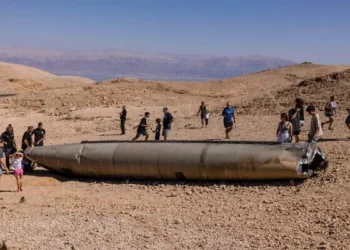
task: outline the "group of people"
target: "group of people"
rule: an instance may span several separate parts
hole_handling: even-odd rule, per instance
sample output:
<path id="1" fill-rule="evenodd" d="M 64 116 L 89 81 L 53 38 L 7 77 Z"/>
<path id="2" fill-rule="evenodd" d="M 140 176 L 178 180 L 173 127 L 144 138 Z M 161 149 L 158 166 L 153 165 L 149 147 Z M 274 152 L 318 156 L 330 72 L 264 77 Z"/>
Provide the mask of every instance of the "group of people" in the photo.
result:
<path id="1" fill-rule="evenodd" d="M 171 128 L 171 124 L 173 123 L 173 119 L 174 119 L 172 115 L 169 111 L 167 107 L 163 107 L 163 112 L 164 114 L 162 124 L 161 123 L 161 119 L 158 118 L 154 121 L 156 121 L 156 128 L 153 132 L 155 133 L 155 140 L 160 140 L 161 134 L 161 132 L 164 139 L 164 140 L 168 140 L 168 138 L 170 134 Z M 149 112 L 145 112 L 144 116 L 141 120 L 138 126 L 136 136 L 131 140 L 137 140 L 139 137 L 144 136 L 146 141 L 149 139 L 149 135 L 148 130 L 151 125 L 149 124 L 148 119 L 150 115 L 150 113 Z M 124 112 L 125 108 L 125 106 L 124 105 L 123 110 Z M 162 127 L 163 124 L 163 129 Z"/>
<path id="2" fill-rule="evenodd" d="M 22 181 L 23 171 L 32 171 L 34 168 L 33 163 L 29 160 L 24 157 L 24 152 L 27 148 L 37 146 L 43 146 L 45 141 L 46 133 L 42 123 L 40 122 L 35 130 L 33 126 L 29 126 L 22 136 L 21 148 L 18 148 L 17 144 L 15 140 L 15 135 L 13 126 L 10 123 L 0 137 L 0 178 L 4 171 L 8 173 L 12 172 L 16 178 L 17 186 L 17 192 L 22 191 Z"/>
<path id="3" fill-rule="evenodd" d="M 281 121 L 278 123 L 277 132 L 276 130 L 277 141 L 281 143 L 288 143 L 292 142 L 294 137 L 295 143 L 298 143 L 300 140 L 299 136 L 301 132 L 301 127 L 303 127 L 305 123 L 304 116 L 304 101 L 300 98 L 295 98 L 295 107 L 289 110 L 288 113 L 282 113 L 280 117 Z M 329 121 L 321 122 L 320 115 L 316 113 L 315 106 L 311 105 L 306 108 L 306 112 L 311 116 L 310 129 L 308 136 L 308 142 L 317 142 L 323 134 L 323 129 L 326 124 L 329 124 L 328 129 L 330 130 L 334 130 L 332 126 L 334 122 L 334 117 L 336 115 L 337 104 L 334 96 L 331 96 L 329 101 L 325 104 L 324 113 L 328 120 Z M 346 118 L 345 123 L 350 131 L 350 109 L 346 109 L 349 113 L 348 117 Z"/>
<path id="4" fill-rule="evenodd" d="M 160 140 L 161 135 L 163 136 L 164 140 L 168 140 L 170 134 L 171 128 L 174 118 L 172 114 L 171 114 L 166 106 L 162 109 L 164 114 L 162 122 L 159 118 L 155 120 L 156 124 L 156 128 L 151 132 L 155 132 L 155 140 Z M 230 139 L 229 134 L 233 128 L 233 124 L 235 123 L 235 113 L 234 109 L 228 101 L 225 108 L 222 110 L 223 122 L 225 129 L 226 139 Z M 144 116 L 141 120 L 137 128 L 136 136 L 131 140 L 137 140 L 139 137 L 144 136 L 146 141 L 149 140 L 149 129 L 151 126 L 149 122 L 150 112 L 145 112 Z M 202 128 L 209 126 L 209 119 L 210 113 L 206 106 L 204 102 L 201 102 L 197 114 L 201 118 Z M 125 135 L 125 124 L 127 113 L 126 106 L 123 106 L 120 115 L 120 121 L 121 135 Z"/>

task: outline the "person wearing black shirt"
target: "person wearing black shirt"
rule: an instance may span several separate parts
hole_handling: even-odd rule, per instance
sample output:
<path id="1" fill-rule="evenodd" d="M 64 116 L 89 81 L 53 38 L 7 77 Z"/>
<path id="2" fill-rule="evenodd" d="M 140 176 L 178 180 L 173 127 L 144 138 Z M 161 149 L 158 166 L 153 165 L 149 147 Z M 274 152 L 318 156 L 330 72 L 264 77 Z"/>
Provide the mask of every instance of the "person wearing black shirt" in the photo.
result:
<path id="1" fill-rule="evenodd" d="M 41 122 L 38 124 L 38 128 L 34 129 L 33 133 L 34 135 L 34 145 L 37 146 L 44 146 L 44 141 L 46 136 L 46 132 L 44 128 L 43 130 L 43 125 Z"/>
<path id="2" fill-rule="evenodd" d="M 33 126 L 29 126 L 27 130 L 23 135 L 22 140 L 22 148 L 23 152 L 28 148 L 32 147 L 33 145 L 32 137 L 33 131 Z M 28 171 L 26 170 L 32 171 L 33 169 L 32 167 L 31 169 L 32 162 L 28 159 L 25 158 L 23 161 L 24 169 L 24 171 Z"/>
<path id="3" fill-rule="evenodd" d="M 7 127 L 5 132 L 2 133 L 0 138 L 1 142 L 3 142 L 5 154 L 6 156 L 6 164 L 8 168 L 10 167 L 9 156 L 17 151 L 16 143 L 14 137 L 11 127 Z"/>
<path id="4" fill-rule="evenodd" d="M 145 137 L 146 142 L 147 141 L 149 137 L 149 135 L 147 132 L 148 125 L 147 122 L 147 118 L 149 118 L 150 113 L 148 112 L 146 112 L 144 117 L 142 118 L 138 127 L 137 133 L 135 137 L 131 140 L 136 140 L 142 135 L 146 136 Z"/>
<path id="5" fill-rule="evenodd" d="M 167 140 L 169 136 L 171 128 L 171 125 L 173 121 L 173 117 L 171 113 L 169 112 L 167 107 L 164 107 L 163 110 L 164 114 L 163 121 L 163 133 L 164 140 Z"/>
<path id="6" fill-rule="evenodd" d="M 122 112 L 120 114 L 120 121 L 121 135 L 125 135 L 125 125 L 127 112 L 126 110 L 126 106 L 123 106 L 122 108 Z"/>

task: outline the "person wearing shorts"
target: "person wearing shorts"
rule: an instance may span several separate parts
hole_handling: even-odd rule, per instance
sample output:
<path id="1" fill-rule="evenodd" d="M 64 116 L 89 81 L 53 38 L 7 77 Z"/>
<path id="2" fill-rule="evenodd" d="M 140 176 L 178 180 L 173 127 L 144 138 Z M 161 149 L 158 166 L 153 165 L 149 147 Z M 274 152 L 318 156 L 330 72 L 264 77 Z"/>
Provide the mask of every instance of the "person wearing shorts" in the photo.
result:
<path id="1" fill-rule="evenodd" d="M 163 120 L 163 132 L 162 134 L 164 138 L 164 140 L 167 140 L 169 136 L 171 128 L 171 125 L 173 121 L 173 117 L 171 113 L 169 112 L 167 107 L 164 107 L 163 110 L 164 115 Z"/>
<path id="2" fill-rule="evenodd" d="M 131 140 L 136 140 L 141 136 L 145 136 L 145 141 L 147 141 L 149 137 L 149 135 L 147 131 L 148 126 L 147 119 L 148 119 L 150 114 L 149 112 L 145 112 L 145 114 L 143 118 L 142 118 L 138 127 L 136 136 Z"/>
<path id="3" fill-rule="evenodd" d="M 204 102 L 202 101 L 198 111 L 197 114 L 198 117 L 200 113 L 201 119 L 202 128 L 204 128 L 204 124 L 206 112 L 207 110 L 206 111 L 206 106 Z"/>
<path id="4" fill-rule="evenodd" d="M 226 106 L 223 110 L 222 115 L 224 117 L 223 121 L 225 129 L 226 139 L 230 139 L 229 134 L 233 128 L 233 123 L 235 123 L 235 112 L 233 107 L 231 107 L 230 102 L 227 102 Z"/>
<path id="5" fill-rule="evenodd" d="M 304 100 L 300 98 L 296 98 L 295 101 L 295 108 L 298 112 L 299 119 L 300 123 L 300 128 L 301 128 L 305 125 L 304 110 Z"/>
<path id="6" fill-rule="evenodd" d="M 334 130 L 332 126 L 333 122 L 334 122 L 334 118 L 333 118 L 336 114 L 337 104 L 334 96 L 331 96 L 329 101 L 327 103 L 325 107 L 325 112 L 326 118 L 327 116 L 329 120 L 325 122 L 322 122 L 321 124 L 322 128 L 325 124 L 329 124 L 329 130 Z"/>

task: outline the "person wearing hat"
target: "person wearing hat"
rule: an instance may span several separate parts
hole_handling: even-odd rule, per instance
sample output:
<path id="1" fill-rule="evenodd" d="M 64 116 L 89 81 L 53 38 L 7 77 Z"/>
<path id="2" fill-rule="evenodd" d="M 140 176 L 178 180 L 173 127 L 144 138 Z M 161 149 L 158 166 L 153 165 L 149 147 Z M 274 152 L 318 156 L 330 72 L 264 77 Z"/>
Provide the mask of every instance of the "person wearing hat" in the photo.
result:
<path id="1" fill-rule="evenodd" d="M 310 105 L 311 106 L 308 106 L 306 110 L 308 114 L 312 116 L 310 126 L 310 131 L 308 137 L 308 142 L 317 142 L 323 134 L 322 127 L 322 126 L 319 115 L 317 114 L 314 106 Z"/>
<path id="2" fill-rule="evenodd" d="M 23 153 L 19 151 L 18 151 L 13 154 L 15 155 L 11 155 L 12 161 L 12 165 L 14 170 L 13 173 L 16 179 L 17 185 L 17 192 L 23 191 L 22 186 L 23 169 L 22 167 Z"/>
<path id="3" fill-rule="evenodd" d="M 150 114 L 149 112 L 145 112 L 145 114 L 143 118 L 141 120 L 138 127 L 136 136 L 132 139 L 133 141 L 138 139 L 141 135 L 145 136 L 145 140 L 147 141 L 149 137 L 149 135 L 147 131 L 147 129 L 149 126 L 147 122 L 148 117 L 149 119 Z"/>
<path id="4" fill-rule="evenodd" d="M 171 128 L 171 125 L 173 121 L 173 117 L 171 113 L 169 112 L 167 107 L 164 107 L 163 110 L 164 115 L 163 120 L 163 132 L 162 134 L 164 138 L 164 140 L 167 140 L 169 136 Z"/>

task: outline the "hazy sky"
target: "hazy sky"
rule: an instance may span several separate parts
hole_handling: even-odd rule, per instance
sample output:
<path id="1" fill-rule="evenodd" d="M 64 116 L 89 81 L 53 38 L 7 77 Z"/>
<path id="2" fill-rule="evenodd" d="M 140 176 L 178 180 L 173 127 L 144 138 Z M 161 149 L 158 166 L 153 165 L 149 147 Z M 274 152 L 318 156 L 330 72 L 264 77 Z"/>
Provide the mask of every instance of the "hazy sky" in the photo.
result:
<path id="1" fill-rule="evenodd" d="M 10 46 L 77 49 L 114 49 L 149 52 L 162 52 L 188 54 L 227 55 L 239 55 L 256 54 L 276 56 L 299 61 L 309 61 L 321 63 L 350 63 L 350 0 L 209 0 L 62 0 L 0 0 L 0 46 Z"/>

